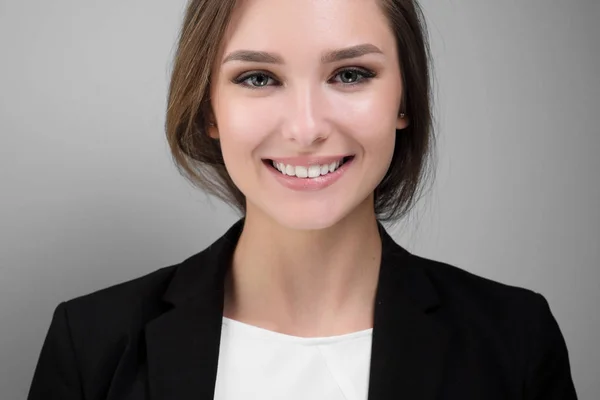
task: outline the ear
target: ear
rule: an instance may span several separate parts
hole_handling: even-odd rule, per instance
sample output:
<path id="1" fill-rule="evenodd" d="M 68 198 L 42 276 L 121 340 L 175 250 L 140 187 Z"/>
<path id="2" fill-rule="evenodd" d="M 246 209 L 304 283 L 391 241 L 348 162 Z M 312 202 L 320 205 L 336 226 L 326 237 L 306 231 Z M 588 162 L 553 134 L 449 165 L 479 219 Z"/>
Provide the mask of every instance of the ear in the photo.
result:
<path id="1" fill-rule="evenodd" d="M 405 129 L 409 124 L 409 121 L 410 123 L 408 116 L 404 113 L 400 113 L 397 118 L 396 129 L 399 130 Z"/>
<path id="2" fill-rule="evenodd" d="M 205 119 L 207 127 L 207 133 L 210 138 L 215 139 L 219 139 L 219 131 L 217 125 L 216 120 L 213 109 L 212 108 L 208 110 L 207 114 L 205 114 Z"/>
<path id="3" fill-rule="evenodd" d="M 209 122 L 208 127 L 208 135 L 213 139 L 219 139 L 219 133 L 218 128 L 215 123 L 211 122 Z"/>

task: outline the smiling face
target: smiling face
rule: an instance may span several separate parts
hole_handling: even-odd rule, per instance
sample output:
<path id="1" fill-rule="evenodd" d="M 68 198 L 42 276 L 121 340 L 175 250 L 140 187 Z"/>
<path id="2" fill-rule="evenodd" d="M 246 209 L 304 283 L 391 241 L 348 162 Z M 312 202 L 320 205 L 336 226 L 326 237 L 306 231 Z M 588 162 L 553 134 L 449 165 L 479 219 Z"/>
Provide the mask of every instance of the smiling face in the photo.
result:
<path id="1" fill-rule="evenodd" d="M 322 229 L 333 225 L 355 212 L 368 211 L 374 214 L 373 192 L 388 170 L 394 150 L 396 130 L 406 128 L 407 121 L 398 117 L 402 93 L 402 83 L 395 38 L 377 0 L 354 1 L 348 0 L 243 0 L 235 10 L 212 75 L 211 100 L 216 126 L 209 129 L 210 136 L 219 138 L 226 168 L 233 181 L 246 198 L 246 212 L 263 215 L 286 227 L 297 229 Z"/>

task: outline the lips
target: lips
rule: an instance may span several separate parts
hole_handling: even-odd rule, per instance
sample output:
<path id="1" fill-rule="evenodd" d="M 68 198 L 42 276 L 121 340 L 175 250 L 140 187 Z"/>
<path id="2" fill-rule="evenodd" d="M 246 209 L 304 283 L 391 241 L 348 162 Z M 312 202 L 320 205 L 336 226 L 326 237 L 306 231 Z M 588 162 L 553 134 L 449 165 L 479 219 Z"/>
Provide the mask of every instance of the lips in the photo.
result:
<path id="1" fill-rule="evenodd" d="M 263 163 L 277 182 L 289 189 L 296 191 L 318 191 L 326 188 L 332 185 L 342 177 L 354 163 L 354 156 L 342 156 L 339 160 L 339 165 L 334 165 L 333 172 L 329 171 L 331 164 L 318 164 L 312 165 L 307 168 L 302 165 L 286 165 L 284 174 L 282 167 L 281 170 L 274 166 L 274 160 L 270 159 L 263 160 Z M 288 174 L 288 166 L 291 173 L 292 174 Z M 324 171 L 327 167 L 327 172 Z M 317 176 L 317 169 L 319 173 Z"/>

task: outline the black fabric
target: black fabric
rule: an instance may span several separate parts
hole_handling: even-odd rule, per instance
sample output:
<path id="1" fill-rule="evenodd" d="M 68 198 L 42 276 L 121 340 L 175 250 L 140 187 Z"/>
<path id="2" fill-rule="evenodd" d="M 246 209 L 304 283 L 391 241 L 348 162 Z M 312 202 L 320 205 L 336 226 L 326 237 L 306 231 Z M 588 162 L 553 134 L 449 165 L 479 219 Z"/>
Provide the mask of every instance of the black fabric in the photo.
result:
<path id="1" fill-rule="evenodd" d="M 376 297 L 368 400 L 500 399 L 573 400 L 577 398 L 572 379 L 568 352 L 564 339 L 546 300 L 542 295 L 526 289 L 502 284 L 473 274 L 454 266 L 413 255 L 396 243 L 379 224 L 382 241 L 382 259 Z M 214 397 L 223 307 L 224 276 L 243 225 L 243 218 L 209 247 L 179 264 L 163 268 L 145 276 L 62 303 L 56 309 L 36 367 L 28 400 L 208 400 Z"/>

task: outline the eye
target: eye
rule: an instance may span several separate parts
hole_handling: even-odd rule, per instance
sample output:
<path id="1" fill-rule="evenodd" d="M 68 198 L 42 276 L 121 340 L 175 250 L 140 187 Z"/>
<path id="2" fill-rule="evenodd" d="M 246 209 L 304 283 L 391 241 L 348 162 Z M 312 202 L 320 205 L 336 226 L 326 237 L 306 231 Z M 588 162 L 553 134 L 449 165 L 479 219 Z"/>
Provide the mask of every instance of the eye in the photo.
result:
<path id="1" fill-rule="evenodd" d="M 361 83 L 368 80 L 376 75 L 374 72 L 361 68 L 347 68 L 339 71 L 335 74 L 334 78 L 339 78 L 339 82 L 345 85 L 353 85 Z"/>
<path id="2" fill-rule="evenodd" d="M 252 72 L 250 73 L 243 74 L 233 80 L 233 83 L 253 89 L 255 89 L 267 86 L 273 86 L 268 83 L 277 81 L 265 72 Z"/>

